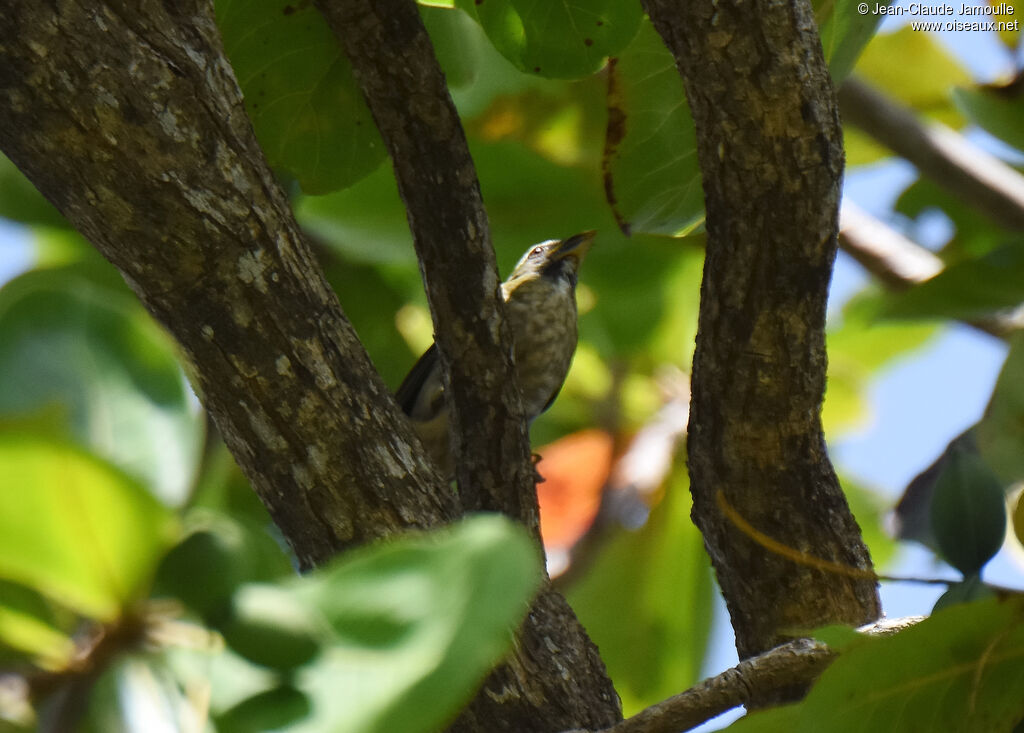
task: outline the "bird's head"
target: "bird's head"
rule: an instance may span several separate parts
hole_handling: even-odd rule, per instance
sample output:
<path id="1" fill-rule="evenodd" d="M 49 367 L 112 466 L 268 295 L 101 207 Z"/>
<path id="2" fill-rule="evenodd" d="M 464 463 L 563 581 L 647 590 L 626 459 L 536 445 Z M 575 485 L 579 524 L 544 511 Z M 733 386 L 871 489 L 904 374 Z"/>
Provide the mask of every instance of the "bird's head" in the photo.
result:
<path id="1" fill-rule="evenodd" d="M 581 262 L 592 245 L 596 232 L 591 230 L 560 240 L 550 240 L 533 246 L 520 259 L 512 273 L 502 286 L 506 300 L 517 287 L 540 278 L 553 282 L 566 281 L 571 288 L 575 287 Z"/>

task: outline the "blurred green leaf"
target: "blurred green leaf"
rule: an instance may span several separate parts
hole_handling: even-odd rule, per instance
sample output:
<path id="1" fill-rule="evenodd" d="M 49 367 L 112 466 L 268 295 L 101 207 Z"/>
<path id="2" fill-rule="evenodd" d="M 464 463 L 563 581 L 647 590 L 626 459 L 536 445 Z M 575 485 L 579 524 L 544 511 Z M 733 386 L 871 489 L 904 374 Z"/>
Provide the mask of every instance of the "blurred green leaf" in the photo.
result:
<path id="1" fill-rule="evenodd" d="M 1016 307 L 1024 303 L 1024 241 L 1017 241 L 1003 246 L 976 258 L 960 261 L 949 266 L 932 278 L 895 297 L 887 313 L 890 317 L 915 318 L 938 318 L 971 320 L 989 315 L 1004 309 Z"/>
<path id="2" fill-rule="evenodd" d="M 294 733 L 371 733 L 425 733 L 443 728 L 470 698 L 488 671 L 506 653 L 540 579 L 539 554 L 523 527 L 498 515 L 480 515 L 432 534 L 407 536 L 356 552 L 301 583 L 300 594 L 309 607 L 319 612 L 331 629 L 334 645 L 303 672 L 301 688 L 313 702 L 313 712 L 308 719 L 289 729 Z"/>
<path id="3" fill-rule="evenodd" d="M 0 539 L 0 576 L 22 583 L 79 612 L 103 620 L 111 620 L 124 605 L 137 599 L 154 571 L 158 557 L 173 537 L 175 524 L 168 511 L 137 484 L 102 461 L 74 447 L 30 436 L 2 435 L 0 443 Z"/>
<path id="4" fill-rule="evenodd" d="M 202 427 L 197 403 L 191 397 L 170 342 L 122 285 L 114 289 L 93 274 L 93 265 L 74 266 L 31 271 L 5 284 L 0 293 L 0 416 L 26 417 L 46 411 L 62 416 L 59 421 L 73 437 L 137 477 L 168 504 L 181 504 L 190 486 L 199 457 Z"/>
<path id="5" fill-rule="evenodd" d="M 942 246 L 940 254 L 947 265 L 984 254 L 995 249 L 1013 237 L 1013 233 L 998 226 L 988 217 L 968 204 L 960 197 L 927 178 L 919 178 L 900 195 L 894 207 L 896 211 L 912 218 L 919 218 L 923 215 L 938 212 L 950 219 L 954 227 L 952 238 Z"/>
<path id="6" fill-rule="evenodd" d="M 1024 150 L 1024 96 L 1012 96 L 997 94 L 989 90 L 960 87 L 953 90 L 953 99 L 958 109 L 973 122 L 997 137 L 1020 150 Z"/>
<path id="7" fill-rule="evenodd" d="M 1005 497 L 1001 483 L 986 463 L 975 452 L 958 443 L 948 453 L 947 460 L 936 480 L 931 507 L 931 526 L 943 558 L 967 577 L 977 573 L 1002 545 L 1006 529 Z"/>
<path id="8" fill-rule="evenodd" d="M 255 695 L 241 702 L 216 719 L 216 733 L 261 733 L 265 731 L 285 729 L 309 715 L 311 708 L 310 700 L 303 692 L 288 684 L 284 684 Z"/>
<path id="9" fill-rule="evenodd" d="M 56 666 L 68 662 L 74 649 L 70 636 L 56 626 L 53 611 L 44 598 L 31 588 L 0 579 L 0 664 L 28 656 L 34 657 L 51 666 Z"/>
<path id="10" fill-rule="evenodd" d="M 849 75 L 866 45 L 875 34 L 883 16 L 875 13 L 862 13 L 858 11 L 859 0 L 820 0 L 814 3 L 823 49 L 834 83 L 838 84 Z"/>
<path id="11" fill-rule="evenodd" d="M 604 546 L 584 577 L 567 591 L 570 603 L 599 649 L 622 700 L 626 716 L 691 686 L 697 680 L 705 654 L 712 617 L 713 582 L 702 538 L 690 519 L 690 500 L 685 467 L 681 463 L 674 468 L 665 496 L 641 529 L 634 531 L 621 529 Z"/>
<path id="12" fill-rule="evenodd" d="M 1000 479 L 1005 487 L 1009 488 L 1017 482 L 1024 481 L 1024 333 L 1019 332 L 1010 338 L 1010 349 L 1002 368 L 983 418 L 974 429 L 979 453 Z"/>
<path id="13" fill-rule="evenodd" d="M 295 594 L 287 588 L 269 584 L 248 584 L 239 588 L 233 595 L 231 613 L 218 627 L 231 649 L 255 664 L 283 671 L 306 665 L 320 652 L 322 642 L 326 636 L 315 610 L 309 607 Z"/>
<path id="14" fill-rule="evenodd" d="M 225 48 L 245 97 L 246 107 L 269 163 L 293 175 L 307 193 L 320 194 L 346 187 L 375 170 L 387 155 L 364 99 L 353 78 L 350 65 L 322 16 L 311 3 L 294 3 L 287 0 L 219 0 L 214 4 Z"/>
<path id="15" fill-rule="evenodd" d="M 824 672 L 803 702 L 747 716 L 726 729 L 738 733 L 770 732 L 804 733 L 877 733 L 881 731 L 942 731 L 946 733 L 975 733 L 1010 730 L 1024 715 L 1024 700 L 1019 696 L 1024 664 L 1024 599 L 1017 596 L 1002 600 L 987 600 L 945 608 L 918 624 L 894 635 L 871 637 L 845 651 Z"/>
<path id="16" fill-rule="evenodd" d="M 696 133 L 679 74 L 674 59 L 649 21 L 645 19 L 638 34 L 609 68 L 608 122 L 604 166 L 605 190 L 620 226 L 625 232 L 677 235 L 688 234 L 704 221 L 704 199 L 696 147 Z"/>
<path id="17" fill-rule="evenodd" d="M 52 204 L 43 197 L 32 184 L 6 156 L 0 153 L 0 216 L 22 224 L 64 228 L 70 227 L 68 223 Z"/>
<path id="18" fill-rule="evenodd" d="M 455 5 L 477 19 L 496 48 L 518 68 L 524 71 L 551 78 L 579 78 L 597 71 L 608 57 L 619 52 L 635 35 L 643 14 L 640 4 L 632 0 L 576 0 L 572 2 L 537 3 L 530 0 L 489 0 L 479 3 L 474 0 L 457 0 Z"/>
<path id="19" fill-rule="evenodd" d="M 952 605 L 966 603 L 979 600 L 996 597 L 998 593 L 981 581 L 980 574 L 974 574 L 967 577 L 962 581 L 950 584 L 946 591 L 934 604 L 933 612 L 938 611 Z"/>

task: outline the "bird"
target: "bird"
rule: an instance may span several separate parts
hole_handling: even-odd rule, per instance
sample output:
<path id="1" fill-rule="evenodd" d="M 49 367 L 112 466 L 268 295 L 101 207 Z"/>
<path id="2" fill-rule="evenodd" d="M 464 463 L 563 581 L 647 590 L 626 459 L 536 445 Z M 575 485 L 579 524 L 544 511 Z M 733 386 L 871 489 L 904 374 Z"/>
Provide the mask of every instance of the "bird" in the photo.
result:
<path id="1" fill-rule="evenodd" d="M 565 379 L 577 345 L 577 311 L 575 292 L 581 263 L 593 243 L 596 232 L 591 230 L 559 240 L 549 240 L 530 247 L 501 286 L 506 315 L 513 337 L 513 365 L 522 394 L 524 410 L 528 424 L 552 405 Z M 450 481 L 454 477 L 455 462 L 449 445 L 448 408 L 445 401 L 439 356 L 435 342 L 416 362 L 395 393 L 396 401 L 408 417 L 431 459 Z"/>

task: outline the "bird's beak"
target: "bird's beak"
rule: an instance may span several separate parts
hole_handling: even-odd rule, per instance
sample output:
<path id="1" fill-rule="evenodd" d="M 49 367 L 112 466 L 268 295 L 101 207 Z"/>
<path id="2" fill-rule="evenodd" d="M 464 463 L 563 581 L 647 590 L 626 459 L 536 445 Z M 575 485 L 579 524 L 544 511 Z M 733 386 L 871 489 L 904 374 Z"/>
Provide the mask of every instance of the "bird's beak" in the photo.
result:
<path id="1" fill-rule="evenodd" d="M 562 241 L 555 252 L 551 255 L 551 261 L 570 258 L 574 261 L 574 265 L 578 268 L 584 257 L 592 246 L 596 234 L 596 230 L 591 230 L 577 234 Z"/>

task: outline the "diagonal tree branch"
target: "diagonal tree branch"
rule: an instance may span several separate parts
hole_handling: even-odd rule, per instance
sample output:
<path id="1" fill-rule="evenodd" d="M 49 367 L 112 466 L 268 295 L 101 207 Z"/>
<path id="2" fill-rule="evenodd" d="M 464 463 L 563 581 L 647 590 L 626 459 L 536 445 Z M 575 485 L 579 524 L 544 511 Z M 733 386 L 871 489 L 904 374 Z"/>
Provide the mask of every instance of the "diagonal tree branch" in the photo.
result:
<path id="1" fill-rule="evenodd" d="M 914 165 L 926 176 L 978 209 L 1000 225 L 1016 231 L 1024 229 L 1024 176 L 998 159 L 972 144 L 959 134 L 940 124 L 923 124 L 913 112 L 862 81 L 850 77 L 839 89 L 838 96 L 844 121 L 853 124 Z"/>
<path id="2" fill-rule="evenodd" d="M 801 551 L 849 567 L 870 569 L 871 562 L 829 460 L 820 422 L 826 363 L 824 332 L 826 295 L 836 248 L 839 188 L 843 162 L 838 114 L 810 5 L 804 1 L 644 0 L 645 9 L 675 57 L 694 117 L 706 202 L 708 238 L 694 366 L 688 448 L 695 521 L 701 529 L 731 615 L 741 659 L 774 647 L 786 638 L 786 629 L 838 622 L 861 625 L 880 614 L 875 584 L 866 579 L 838 578 L 767 553 L 736 529 L 716 506 L 718 491 L 756 528 Z"/>
<path id="3" fill-rule="evenodd" d="M 19 0 L 5 4 L 0 62 L 0 146 L 33 183 L 121 272 L 150 312 L 175 337 L 191 365 L 193 382 L 232 452 L 305 568 L 321 563 L 343 547 L 405 528 L 436 526 L 460 515 L 454 495 L 443 487 L 376 372 L 321 273 L 258 146 L 207 2 L 101 2 L 70 0 L 56 4 Z"/>

